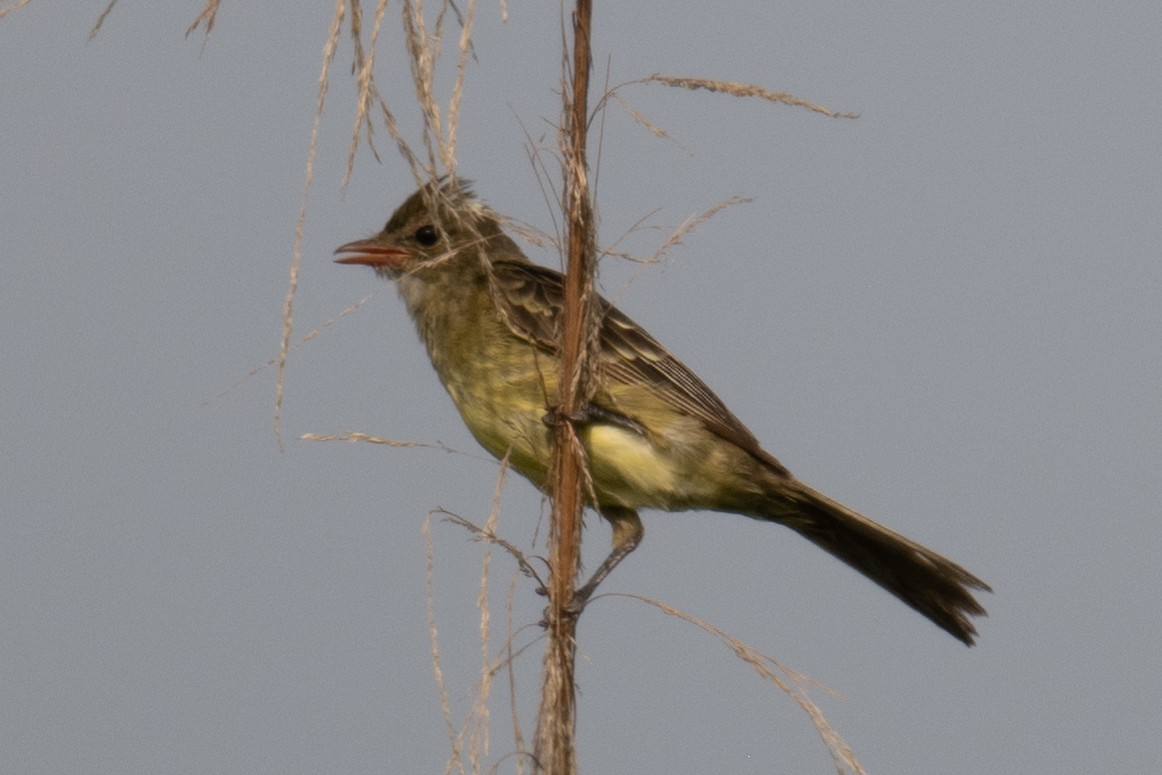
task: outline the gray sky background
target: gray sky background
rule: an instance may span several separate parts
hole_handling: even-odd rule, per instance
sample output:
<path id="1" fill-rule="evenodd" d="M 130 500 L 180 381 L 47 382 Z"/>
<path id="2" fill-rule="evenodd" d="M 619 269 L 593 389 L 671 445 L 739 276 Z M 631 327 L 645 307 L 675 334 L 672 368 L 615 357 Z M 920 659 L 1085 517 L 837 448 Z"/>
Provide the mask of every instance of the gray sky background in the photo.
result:
<path id="1" fill-rule="evenodd" d="M 735 194 L 754 198 L 705 224 L 659 268 L 604 262 L 603 289 L 708 381 L 772 452 L 807 482 L 963 563 L 994 586 L 978 647 L 967 649 L 790 531 L 720 514 L 646 514 L 647 540 L 602 589 L 653 596 L 709 621 L 843 693 L 847 701 L 817 697 L 870 773 L 1083 773 L 1157 770 L 1162 710 L 1161 587 L 1162 156 L 1162 6 L 1157 3 L 777 3 L 598 4 L 596 83 L 616 83 L 658 72 L 748 81 L 862 115 L 839 122 L 787 107 L 656 87 L 627 88 L 623 97 L 676 141 L 658 141 L 616 105 L 606 115 L 597 185 L 605 244 L 657 211 L 625 245 L 646 255 L 683 219 Z M 382 164 L 362 149 L 352 185 L 340 190 L 353 106 L 349 43 L 337 54 L 306 225 L 296 339 L 371 292 L 372 300 L 291 354 L 280 452 L 272 434 L 273 369 L 215 396 L 275 354 L 330 3 L 225 4 L 211 39 L 181 37 L 201 3 L 120 3 L 95 41 L 84 40 L 103 3 L 34 3 L 0 20 L 0 323 L 0 513 L 0 745 L 5 773 L 441 773 L 449 750 L 428 650 L 422 521 L 437 505 L 483 522 L 496 480 L 441 389 L 392 290 L 364 269 L 333 266 L 333 247 L 376 231 L 413 185 L 385 132 L 377 134 Z M 585 773 L 832 772 L 827 753 L 803 714 L 705 633 L 628 598 L 596 600 L 580 623 L 580 754 Z M 482 5 L 462 116 L 460 169 L 494 208 L 549 231 L 554 222 L 529 163 L 525 136 L 553 145 L 560 33 L 555 3 Z M 454 723 L 469 712 L 481 657 L 476 608 L 482 549 L 455 526 L 435 523 L 435 606 Z M 377 78 L 413 138 L 418 126 L 394 11 Z M 500 532 L 524 547 L 543 524 L 538 493 L 514 477 L 504 490 Z M 298 435 L 351 431 L 450 445 L 471 454 L 299 441 Z M 542 645 L 537 642 L 517 662 L 518 712 L 531 731 Z M 493 555 L 493 649 L 499 648 L 512 561 Z M 503 681 L 492 701 L 492 762 L 514 747 Z M 526 580 L 516 590 L 516 624 L 536 622 L 543 604 Z M 585 539 L 590 566 L 606 551 L 609 528 L 593 520 Z"/>

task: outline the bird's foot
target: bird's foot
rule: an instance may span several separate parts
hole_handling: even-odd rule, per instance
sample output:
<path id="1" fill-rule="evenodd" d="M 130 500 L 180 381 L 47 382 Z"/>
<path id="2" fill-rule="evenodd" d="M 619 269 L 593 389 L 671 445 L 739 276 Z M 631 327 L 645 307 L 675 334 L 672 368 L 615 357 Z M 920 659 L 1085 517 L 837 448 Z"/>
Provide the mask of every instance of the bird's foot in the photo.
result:
<path id="1" fill-rule="evenodd" d="M 592 413 L 589 409 L 583 408 L 573 412 L 566 412 L 558 405 L 549 406 L 547 411 L 542 417 L 542 423 L 549 428 L 557 428 L 568 423 L 579 425 L 587 424 L 593 421 Z"/>
<path id="2" fill-rule="evenodd" d="M 590 585 L 586 585 L 575 590 L 570 600 L 561 608 L 562 617 L 575 621 L 580 616 L 592 594 L 593 589 L 587 589 Z M 553 607 L 551 603 L 545 607 L 540 624 L 541 628 L 548 628 L 553 618 Z M 542 586 L 536 592 L 543 596 L 548 596 L 548 590 Z"/>
<path id="3" fill-rule="evenodd" d="M 551 406 L 542 418 L 542 423 L 550 428 L 557 428 L 567 422 L 577 426 L 584 426 L 600 423 L 622 427 L 644 436 L 646 432 L 644 426 L 632 419 L 619 413 L 605 409 L 593 403 L 587 403 L 576 411 L 572 412 L 564 412 L 559 405 Z"/>

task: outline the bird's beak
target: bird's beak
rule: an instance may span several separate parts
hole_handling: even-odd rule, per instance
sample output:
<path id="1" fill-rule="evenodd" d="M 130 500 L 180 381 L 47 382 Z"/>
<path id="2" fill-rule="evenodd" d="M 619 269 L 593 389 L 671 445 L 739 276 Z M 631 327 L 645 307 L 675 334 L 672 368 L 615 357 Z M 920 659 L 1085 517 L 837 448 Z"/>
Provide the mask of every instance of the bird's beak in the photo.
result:
<path id="1" fill-rule="evenodd" d="M 366 239 L 354 241 L 343 245 L 335 250 L 335 254 L 351 253 L 351 255 L 335 259 L 336 263 L 398 269 L 409 255 L 407 251 L 380 241 L 378 236 Z"/>

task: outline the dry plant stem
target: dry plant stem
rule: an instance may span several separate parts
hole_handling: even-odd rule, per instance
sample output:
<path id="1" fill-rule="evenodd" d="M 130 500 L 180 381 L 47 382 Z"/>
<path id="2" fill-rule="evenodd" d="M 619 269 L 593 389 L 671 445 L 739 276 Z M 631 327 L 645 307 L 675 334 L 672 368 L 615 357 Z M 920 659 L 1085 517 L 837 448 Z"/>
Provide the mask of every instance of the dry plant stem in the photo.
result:
<path id="1" fill-rule="evenodd" d="M 466 772 L 462 760 L 462 748 L 459 737 L 452 719 L 451 707 L 441 662 L 438 641 L 438 635 L 434 607 L 434 550 L 431 532 L 431 517 L 433 512 L 428 512 L 422 524 L 425 548 L 427 615 L 432 663 L 439 696 L 442 716 L 452 752 L 449 758 L 445 771 L 450 773 L 454 765 L 459 765 L 458 770 L 462 773 Z"/>
<path id="2" fill-rule="evenodd" d="M 186 31 L 186 36 L 188 36 L 200 26 L 204 26 L 204 33 L 207 38 L 212 31 L 221 0 L 206 0 L 202 10 Z"/>
<path id="3" fill-rule="evenodd" d="M 585 149 L 588 118 L 588 90 L 591 65 L 590 38 L 592 7 L 590 0 L 578 0 L 573 15 L 573 49 L 571 82 L 563 91 L 565 97 L 562 145 L 565 180 L 564 196 L 568 251 L 561 350 L 562 365 L 553 461 L 551 481 L 553 504 L 550 533 L 552 574 L 549 589 L 548 643 L 542 675 L 542 692 L 535 739 L 535 759 L 540 772 L 552 775 L 571 775 L 577 771 L 575 740 L 576 701 L 574 679 L 576 615 L 571 609 L 575 577 L 579 568 L 581 523 L 585 477 L 584 457 L 570 418 L 586 405 L 591 393 L 589 373 L 589 328 L 594 262 L 593 216 L 588 186 Z"/>
<path id="4" fill-rule="evenodd" d="M 849 746 L 825 718 L 822 711 L 809 696 L 809 688 L 819 689 L 838 699 L 844 698 L 832 689 L 785 665 L 706 621 L 674 608 L 656 599 L 629 593 L 609 593 L 609 597 L 622 597 L 639 601 L 655 607 L 664 613 L 694 625 L 715 637 L 730 648 L 738 658 L 752 667 L 759 676 L 773 685 L 797 703 L 814 725 L 830 754 L 838 775 L 867 775 Z"/>
<path id="5" fill-rule="evenodd" d="M 355 71 L 357 87 L 357 97 L 356 112 L 352 134 L 349 145 L 347 162 L 341 187 L 345 189 L 349 183 L 354 167 L 355 157 L 362 131 L 366 130 L 367 146 L 378 162 L 379 156 L 374 144 L 374 128 L 369 112 L 375 93 L 373 73 L 379 37 L 386 8 L 386 0 L 380 0 L 377 5 L 366 52 L 362 44 L 362 38 L 357 28 L 356 19 L 361 19 L 358 2 L 353 9 L 352 35 L 355 58 Z"/>
<path id="6" fill-rule="evenodd" d="M 117 0 L 111 0 L 103 11 L 102 11 L 90 32 L 88 37 L 89 41 L 95 38 L 102 26 L 105 20 L 111 12 L 116 4 Z M 0 16 L 3 16 L 8 11 L 4 10 L 0 10 Z M 24 0 L 21 4 L 22 5 L 29 0 Z"/>
<path id="7" fill-rule="evenodd" d="M 665 85 L 693 90 L 704 89 L 712 92 L 723 93 L 738 97 L 757 97 L 764 100 L 803 108 L 832 118 L 843 119 L 857 119 L 859 114 L 833 111 L 821 105 L 804 100 L 786 92 L 773 92 L 757 85 L 744 84 L 704 78 L 668 76 L 656 73 L 646 78 L 641 79 L 635 83 L 660 83 Z"/>
<path id="8" fill-rule="evenodd" d="M 15 0 L 14 4 L 5 8 L 0 8 L 0 18 L 1 18 L 11 12 L 19 9 L 30 2 L 32 0 Z M 112 0 L 108 9 L 102 14 L 102 18 L 106 15 L 116 1 L 117 0 Z"/>
<path id="9" fill-rule="evenodd" d="M 489 702 L 493 677 L 495 670 L 490 654 L 491 610 L 489 604 L 488 582 L 490 575 L 492 553 L 489 549 L 484 552 L 477 605 L 480 615 L 481 674 L 474 703 L 463 733 L 467 738 L 469 764 L 472 772 L 480 772 L 482 759 L 489 754 Z M 509 465 L 509 456 L 501 460 L 491 509 L 484 530 L 487 535 L 495 535 L 500 513 L 500 501 Z"/>
<path id="10" fill-rule="evenodd" d="M 290 347 L 293 324 L 293 302 L 298 282 L 298 275 L 301 262 L 303 235 L 309 195 L 313 180 L 313 167 L 317 152 L 321 119 L 329 84 L 330 67 L 337 49 L 344 12 L 341 0 L 333 13 L 324 48 L 315 115 L 312 125 L 303 189 L 298 217 L 296 221 L 294 243 L 287 291 L 284 300 L 283 329 L 278 359 L 273 426 L 274 434 L 280 450 L 282 449 L 281 412 L 287 360 Z M 216 3 L 207 2 L 207 8 L 216 7 Z"/>
<path id="11" fill-rule="evenodd" d="M 533 642 L 514 648 L 513 603 L 518 581 L 522 573 L 535 576 L 523 554 L 514 546 L 495 535 L 500 512 L 499 501 L 507 471 L 507 461 L 502 461 L 492 507 L 486 525 L 479 526 L 456 514 L 440 509 L 427 512 L 422 527 L 425 544 L 428 615 L 433 669 L 438 689 L 442 714 L 451 751 L 445 764 L 445 775 L 455 772 L 464 775 L 484 773 L 484 762 L 489 752 L 490 698 L 493 681 L 503 670 L 508 673 L 510 713 L 516 738 L 516 748 L 503 758 L 516 757 L 518 774 L 525 772 L 525 762 L 531 759 L 531 753 L 524 745 L 516 709 L 515 662 Z M 491 616 L 488 603 L 488 580 L 490 576 L 491 552 L 485 551 L 481 576 L 481 587 L 477 602 L 481 611 L 480 638 L 482 657 L 479 682 L 475 685 L 473 705 L 459 730 L 453 720 L 451 701 L 441 662 L 434 606 L 435 563 L 431 521 L 435 514 L 442 514 L 446 521 L 468 529 L 478 539 L 501 547 L 513 555 L 521 566 L 521 571 L 515 573 L 509 587 L 506 605 L 506 640 L 495 658 L 490 653 Z M 499 762 L 490 767 L 489 772 L 498 772 Z"/>

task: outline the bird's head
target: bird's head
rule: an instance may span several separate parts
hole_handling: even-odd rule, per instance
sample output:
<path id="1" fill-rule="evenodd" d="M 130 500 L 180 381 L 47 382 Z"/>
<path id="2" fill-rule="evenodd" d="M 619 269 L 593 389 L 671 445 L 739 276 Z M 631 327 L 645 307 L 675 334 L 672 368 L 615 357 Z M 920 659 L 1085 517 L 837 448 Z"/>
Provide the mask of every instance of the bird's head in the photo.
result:
<path id="1" fill-rule="evenodd" d="M 453 178 L 426 185 L 415 192 L 393 213 L 382 231 L 372 237 L 347 243 L 336 249 L 335 254 L 345 254 L 336 263 L 372 266 L 379 273 L 393 278 L 456 257 L 466 248 L 484 243 L 501 233 L 496 216 L 475 198 L 468 181 Z"/>

